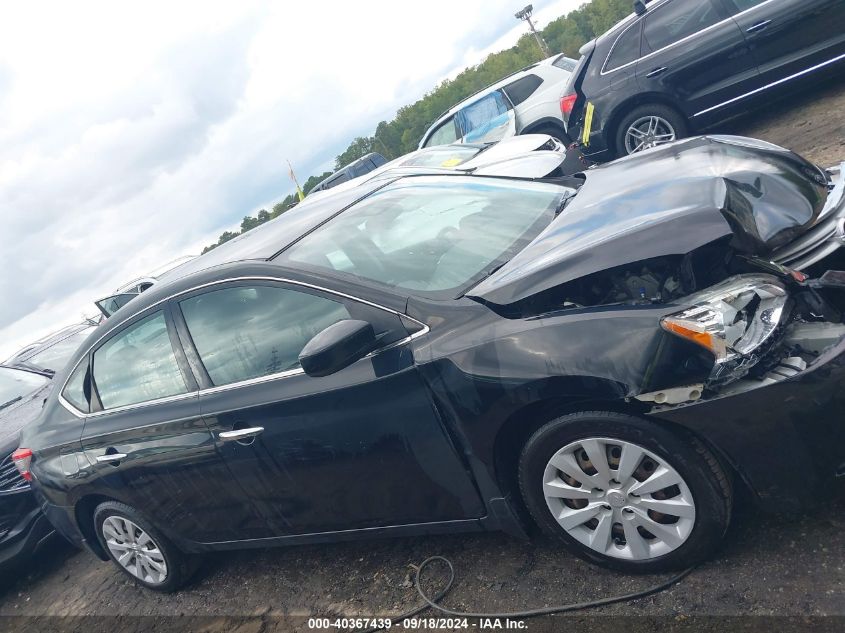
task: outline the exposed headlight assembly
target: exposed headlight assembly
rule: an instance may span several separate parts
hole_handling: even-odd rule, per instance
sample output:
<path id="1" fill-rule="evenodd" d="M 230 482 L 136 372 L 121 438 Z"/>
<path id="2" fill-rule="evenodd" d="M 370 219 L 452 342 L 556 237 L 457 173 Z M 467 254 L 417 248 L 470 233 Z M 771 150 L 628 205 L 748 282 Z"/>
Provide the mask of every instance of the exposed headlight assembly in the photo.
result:
<path id="1" fill-rule="evenodd" d="M 700 345 L 711 351 L 715 357 L 715 365 L 709 381 L 718 382 L 738 378 L 745 373 L 759 360 L 758 350 L 767 349 L 766 343 L 772 341 L 781 321 L 784 317 L 789 296 L 782 284 L 774 276 L 754 274 L 737 276 L 685 298 L 693 307 L 663 318 L 660 323 L 665 330 Z"/>

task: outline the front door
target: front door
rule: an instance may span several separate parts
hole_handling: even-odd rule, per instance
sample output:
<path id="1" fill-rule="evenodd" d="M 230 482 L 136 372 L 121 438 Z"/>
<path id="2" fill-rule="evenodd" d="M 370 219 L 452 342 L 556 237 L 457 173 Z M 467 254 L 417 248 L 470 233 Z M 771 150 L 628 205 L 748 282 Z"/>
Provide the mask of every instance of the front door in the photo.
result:
<path id="1" fill-rule="evenodd" d="M 841 0 L 723 0 L 730 9 L 734 20 L 744 34 L 760 70 L 760 86 L 767 86 L 775 82 L 783 81 L 821 65 L 838 63 L 845 66 L 845 3 Z"/>
<path id="2" fill-rule="evenodd" d="M 178 305 L 183 319 L 179 335 L 190 342 L 192 362 L 201 366 L 206 388 L 200 390 L 200 409 L 232 471 L 279 536 L 482 517 L 485 509 L 470 477 L 440 421 L 415 368 L 407 342 L 409 335 L 398 314 L 310 287 L 266 281 L 242 281 L 205 290 L 181 300 Z M 381 340 L 381 349 L 332 375 L 318 378 L 307 376 L 299 366 L 298 353 L 313 336 L 335 322 L 350 318 L 368 320 Z M 231 438 L 232 431 L 247 434 Z"/>
<path id="3" fill-rule="evenodd" d="M 163 309 L 141 317 L 117 332 L 94 350 L 91 388 L 94 412 L 86 416 L 82 438 L 82 444 L 92 476 L 99 477 L 111 496 L 136 508 L 169 535 L 197 542 L 214 542 L 267 536 L 271 529 L 259 521 L 254 507 L 237 482 L 233 480 L 220 454 L 216 451 L 214 439 L 201 419 L 196 384 L 185 363 L 178 358 L 181 349 L 172 345 L 177 336 Z"/>

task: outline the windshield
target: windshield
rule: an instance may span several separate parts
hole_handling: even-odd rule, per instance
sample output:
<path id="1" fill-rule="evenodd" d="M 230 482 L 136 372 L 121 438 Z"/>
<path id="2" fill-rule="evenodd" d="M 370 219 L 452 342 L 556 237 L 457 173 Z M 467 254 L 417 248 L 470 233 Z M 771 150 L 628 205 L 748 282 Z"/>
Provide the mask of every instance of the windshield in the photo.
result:
<path id="1" fill-rule="evenodd" d="M 426 167 L 455 167 L 475 157 L 483 148 L 479 146 L 466 145 L 468 146 L 445 145 L 421 151 L 412 155 L 398 165 L 405 167 L 409 166 Z"/>
<path id="2" fill-rule="evenodd" d="M 282 253 L 281 260 L 287 263 L 335 271 L 365 280 L 439 296 L 454 296 L 509 259 L 553 220 L 554 213 L 568 194 L 568 190 L 552 184 L 465 176 L 422 176 L 402 179 L 381 189 L 304 237 Z"/>
<path id="3" fill-rule="evenodd" d="M 0 409 L 30 394 L 48 382 L 50 380 L 44 376 L 29 372 L 0 366 Z"/>
<path id="4" fill-rule="evenodd" d="M 70 358 L 79 347 L 92 329 L 87 327 L 73 334 L 45 349 L 31 356 L 26 362 L 28 365 L 56 372 L 64 368 Z"/>

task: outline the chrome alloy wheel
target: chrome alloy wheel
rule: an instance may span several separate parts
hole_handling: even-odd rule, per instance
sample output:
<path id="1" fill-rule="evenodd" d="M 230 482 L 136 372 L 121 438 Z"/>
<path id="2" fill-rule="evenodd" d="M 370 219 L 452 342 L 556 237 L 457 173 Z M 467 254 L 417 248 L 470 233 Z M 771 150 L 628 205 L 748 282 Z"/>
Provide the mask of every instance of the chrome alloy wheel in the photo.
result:
<path id="1" fill-rule="evenodd" d="M 625 135 L 625 144 L 626 152 L 630 154 L 676 140 L 676 132 L 673 126 L 664 118 L 652 115 L 636 119 L 629 127 Z"/>
<path id="2" fill-rule="evenodd" d="M 120 516 L 114 515 L 106 518 L 102 525 L 102 530 L 107 546 L 117 562 L 135 577 L 149 584 L 161 584 L 167 579 L 168 569 L 163 555 L 159 547 L 146 532 L 130 520 Z"/>
<path id="3" fill-rule="evenodd" d="M 666 460 L 635 444 L 623 440 L 604 438 L 588 438 L 571 443 L 556 452 L 547 463 L 543 477 L 543 493 L 548 507 L 559 525 L 574 539 L 599 553 L 614 558 L 628 560 L 645 560 L 668 554 L 681 546 L 691 534 L 695 521 L 696 509 L 690 489 L 677 471 Z"/>

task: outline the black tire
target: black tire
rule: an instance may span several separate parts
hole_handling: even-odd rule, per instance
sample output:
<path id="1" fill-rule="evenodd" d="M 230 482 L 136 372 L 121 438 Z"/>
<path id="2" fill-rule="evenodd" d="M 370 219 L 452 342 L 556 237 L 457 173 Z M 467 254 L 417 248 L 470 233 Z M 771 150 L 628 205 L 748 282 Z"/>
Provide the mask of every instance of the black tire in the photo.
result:
<path id="1" fill-rule="evenodd" d="M 685 117 L 672 107 L 660 104 L 646 104 L 635 108 L 623 117 L 616 129 L 614 149 L 618 157 L 627 156 L 628 152 L 625 143 L 625 136 L 628 129 L 634 122 L 643 117 L 652 116 L 660 117 L 669 123 L 674 130 L 676 140 L 689 136 L 689 125 Z"/>
<path id="2" fill-rule="evenodd" d="M 149 589 L 160 592 L 169 593 L 177 590 L 187 582 L 198 567 L 199 559 L 195 556 L 188 556 L 182 552 L 147 519 L 132 507 L 122 503 L 109 501 L 99 504 L 94 511 L 94 525 L 99 542 L 103 549 L 120 570 L 137 583 Z M 118 517 L 129 520 L 148 534 L 152 539 L 163 557 L 167 567 L 166 576 L 164 582 L 149 582 L 136 576 L 119 563 L 106 542 L 103 530 L 103 524 L 110 517 Z"/>
<path id="3" fill-rule="evenodd" d="M 705 560 L 715 551 L 722 541 L 730 522 L 733 493 L 729 477 L 716 458 L 703 444 L 691 435 L 673 432 L 646 420 L 618 413 L 591 411 L 566 415 L 548 422 L 531 436 L 522 450 L 519 462 L 519 485 L 525 503 L 534 520 L 544 532 L 559 540 L 577 556 L 604 567 L 632 573 L 652 573 L 686 568 Z M 665 555 L 639 560 L 627 560 L 605 555 L 578 541 L 558 524 L 546 502 L 542 483 L 546 465 L 556 452 L 573 442 L 591 437 L 616 439 L 636 444 L 662 458 L 679 473 L 691 491 L 696 510 L 693 527 L 685 542 Z"/>
<path id="4" fill-rule="evenodd" d="M 556 139 L 566 147 L 572 142 L 570 140 L 562 128 L 558 128 L 550 125 L 548 126 L 544 126 L 527 133 L 532 134 L 543 134 L 551 136 Z"/>

